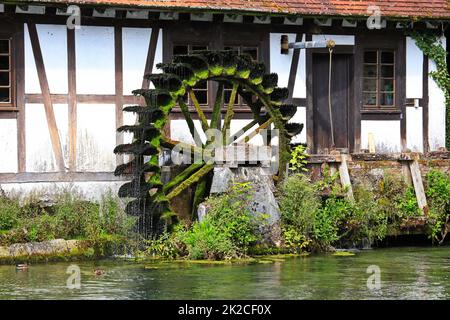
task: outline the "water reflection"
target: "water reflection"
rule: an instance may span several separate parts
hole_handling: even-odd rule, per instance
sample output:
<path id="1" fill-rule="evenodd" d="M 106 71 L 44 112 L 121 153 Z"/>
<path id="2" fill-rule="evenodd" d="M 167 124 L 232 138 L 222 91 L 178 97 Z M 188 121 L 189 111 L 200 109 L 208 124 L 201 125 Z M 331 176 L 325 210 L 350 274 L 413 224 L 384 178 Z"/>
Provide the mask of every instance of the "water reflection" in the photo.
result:
<path id="1" fill-rule="evenodd" d="M 0 299 L 7 299 L 450 299 L 450 246 L 440 248 L 406 248 L 373 250 L 365 251 L 349 257 L 341 257 L 325 255 L 291 258 L 269 264 L 235 265 L 205 265 L 166 263 L 148 269 L 142 264 L 111 260 L 78 263 L 81 270 L 81 289 L 68 289 L 66 285 L 67 277 L 66 270 L 70 263 L 37 264 L 24 271 L 16 271 L 14 266 L 0 266 Z M 368 265 L 379 265 L 381 272 L 381 290 L 370 291 L 367 287 L 367 278 L 371 275 L 366 272 Z M 93 271 L 98 267 L 106 271 L 106 275 L 96 276 Z"/>

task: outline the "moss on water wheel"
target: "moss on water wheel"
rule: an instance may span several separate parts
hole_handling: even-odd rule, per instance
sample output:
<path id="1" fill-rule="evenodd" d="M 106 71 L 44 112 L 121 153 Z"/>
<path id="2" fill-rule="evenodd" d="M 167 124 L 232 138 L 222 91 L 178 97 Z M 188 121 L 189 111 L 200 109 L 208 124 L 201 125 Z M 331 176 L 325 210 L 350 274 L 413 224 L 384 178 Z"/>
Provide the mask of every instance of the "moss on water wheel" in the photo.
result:
<path id="1" fill-rule="evenodd" d="M 243 139 L 245 143 L 262 129 L 272 126 L 279 131 L 278 141 L 279 153 L 278 179 L 283 177 L 290 155 L 289 143 L 291 138 L 301 132 L 304 124 L 286 123 L 295 113 L 297 109 L 296 105 L 282 103 L 288 98 L 288 89 L 277 87 L 278 78 L 276 74 L 266 74 L 264 65 L 253 61 L 249 56 L 234 54 L 228 51 L 206 51 L 195 54 L 175 56 L 173 63 L 158 64 L 163 73 L 144 76 L 153 83 L 155 89 L 137 90 L 133 93 L 145 98 L 146 106 L 131 106 L 123 109 L 127 112 L 137 113 L 137 125 L 119 127 L 117 131 L 134 133 L 133 143 L 116 146 L 115 153 L 133 155 L 133 160 L 116 168 L 115 175 L 131 174 L 133 178 L 131 182 L 125 183 L 119 190 L 119 197 L 135 198 L 127 204 L 126 212 L 138 216 L 145 228 L 145 233 L 153 233 L 158 230 L 162 221 L 171 221 L 176 215 L 170 207 L 170 201 L 177 196 L 188 187 L 195 187 L 193 203 L 193 213 L 198 205 L 208 194 L 214 165 L 204 161 L 191 164 L 169 182 L 162 184 L 161 177 L 160 156 L 163 148 L 173 149 L 177 143 L 164 135 L 164 128 L 169 118 L 169 114 L 174 106 L 179 106 L 196 145 L 184 145 L 192 149 L 192 154 L 202 152 L 213 142 L 209 140 L 204 143 L 194 138 L 199 136 L 184 97 L 188 95 L 198 116 L 203 131 L 217 127 L 220 122 L 224 98 L 224 89 L 226 85 L 232 88 L 221 130 L 224 146 L 235 142 L 238 138 L 230 139 L 227 135 L 234 112 L 235 98 L 239 95 L 252 111 L 253 121 L 241 129 L 244 133 L 258 125 L 259 127 Z M 193 89 L 200 81 L 218 82 L 215 102 L 209 123 L 196 97 Z"/>

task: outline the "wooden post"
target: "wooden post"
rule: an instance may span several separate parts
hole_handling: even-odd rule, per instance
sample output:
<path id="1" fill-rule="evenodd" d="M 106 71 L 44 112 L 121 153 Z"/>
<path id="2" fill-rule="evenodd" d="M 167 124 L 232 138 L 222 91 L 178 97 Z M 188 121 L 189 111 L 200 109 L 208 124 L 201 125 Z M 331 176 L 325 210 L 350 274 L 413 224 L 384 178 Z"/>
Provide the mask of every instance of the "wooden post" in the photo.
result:
<path id="1" fill-rule="evenodd" d="M 417 159 L 410 162 L 409 165 L 410 170 L 417 201 L 419 207 L 422 211 L 425 216 L 429 215 L 428 214 L 428 207 L 425 193 L 422 179 L 419 165 Z"/>
<path id="2" fill-rule="evenodd" d="M 339 165 L 339 171 L 342 187 L 347 189 L 347 196 L 350 200 L 354 200 L 352 187 L 349 173 L 347 163 L 347 159 L 348 155 L 342 154 L 341 157 L 341 161 Z"/>

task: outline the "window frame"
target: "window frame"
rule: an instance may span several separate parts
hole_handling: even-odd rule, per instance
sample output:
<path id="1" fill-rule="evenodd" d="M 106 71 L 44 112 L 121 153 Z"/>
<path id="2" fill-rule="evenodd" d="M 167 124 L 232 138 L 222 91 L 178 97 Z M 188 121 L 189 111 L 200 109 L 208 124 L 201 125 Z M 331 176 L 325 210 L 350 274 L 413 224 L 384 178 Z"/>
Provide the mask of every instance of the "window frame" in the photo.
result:
<path id="1" fill-rule="evenodd" d="M 355 37 L 355 58 L 354 62 L 355 70 L 355 87 L 354 91 L 355 105 L 355 119 L 368 120 L 375 120 L 379 119 L 392 120 L 402 120 L 406 111 L 406 38 L 403 32 L 393 32 L 389 35 L 379 32 L 372 32 L 370 33 L 357 33 Z M 387 108 L 363 108 L 363 74 L 364 52 L 370 50 L 377 50 L 394 51 L 396 64 L 395 69 L 395 106 Z"/>
<path id="2" fill-rule="evenodd" d="M 9 57 L 9 71 L 8 69 L 10 83 L 8 87 L 10 90 L 10 102 L 0 102 L 0 111 L 17 111 L 16 94 L 16 78 L 15 61 L 15 57 L 14 34 L 7 32 L 0 32 L 0 40 L 9 40 L 9 52 L 7 56 Z M 2 56 L 6 56 L 3 53 Z"/>
<path id="3" fill-rule="evenodd" d="M 396 67 L 398 62 L 397 59 L 397 50 L 390 48 L 364 48 L 363 52 L 362 71 L 363 69 L 362 80 L 362 91 L 361 91 L 363 99 L 362 104 L 362 111 L 399 111 L 401 108 L 397 100 L 397 69 Z M 376 87 L 375 91 L 368 91 L 364 90 L 364 81 L 367 79 L 376 79 Z M 367 65 L 375 65 L 377 73 L 375 78 L 373 77 L 369 77 L 364 75 L 364 70 Z M 368 93 L 376 93 L 376 102 L 374 105 L 364 104 L 364 95 Z M 393 73 L 392 77 L 383 77 L 381 71 L 383 66 L 393 66 Z M 391 91 L 383 91 L 381 88 L 381 84 L 382 80 L 392 80 L 393 86 Z M 391 93 L 393 101 L 391 105 L 381 104 L 381 96 L 387 93 Z M 382 63 L 382 55 L 385 51 L 393 54 L 393 63 Z M 376 63 L 366 62 L 364 57 L 367 52 L 376 52 Z"/>

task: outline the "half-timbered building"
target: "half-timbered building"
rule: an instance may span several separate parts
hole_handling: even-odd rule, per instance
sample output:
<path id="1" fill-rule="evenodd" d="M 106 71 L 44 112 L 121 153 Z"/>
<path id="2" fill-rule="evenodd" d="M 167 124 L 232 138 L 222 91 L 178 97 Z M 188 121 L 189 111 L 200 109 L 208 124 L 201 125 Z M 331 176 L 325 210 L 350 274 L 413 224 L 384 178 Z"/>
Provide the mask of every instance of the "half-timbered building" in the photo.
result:
<path id="1" fill-rule="evenodd" d="M 330 80 L 333 105 L 334 147 L 344 152 L 359 153 L 374 147 L 377 153 L 399 153 L 409 151 L 424 153 L 444 149 L 446 138 L 446 106 L 444 93 L 429 75 L 437 66 L 418 47 L 407 30 L 428 30 L 438 34 L 445 48 L 450 11 L 447 0 L 386 1 L 296 0 L 249 1 L 197 0 L 173 1 L 125 0 L 32 0 L 26 1 L 0 1 L 0 185 L 5 190 L 20 189 L 25 191 L 49 187 L 55 184 L 73 184 L 95 195 L 110 187 L 114 188 L 123 183 L 111 173 L 125 158 L 112 152 L 115 146 L 131 139 L 129 135 L 117 133 L 116 128 L 136 120 L 121 111 L 126 106 L 140 103 L 131 91 L 140 88 L 149 88 L 150 82 L 142 78 L 146 73 L 158 72 L 156 65 L 161 62 L 170 62 L 174 55 L 192 53 L 201 50 L 230 50 L 251 55 L 253 59 L 263 62 L 270 71 L 278 74 L 278 85 L 289 89 L 289 100 L 299 108 L 292 121 L 305 123 L 305 129 L 292 142 L 307 144 L 309 154 L 325 154 L 331 150 L 330 120 L 328 109 L 328 84 Z M 327 48 L 294 49 L 283 55 L 279 45 L 284 34 L 290 42 L 326 41 L 332 39 L 335 43 L 331 63 L 333 71 L 329 79 L 330 55 Z M 180 112 L 174 109 L 166 132 L 175 140 L 190 140 L 189 130 Z M 195 88 L 197 97 L 207 117 L 211 112 L 214 101 L 209 83 Z M 238 127 L 250 121 L 249 109 L 240 101 L 237 106 L 231 127 Z"/>

